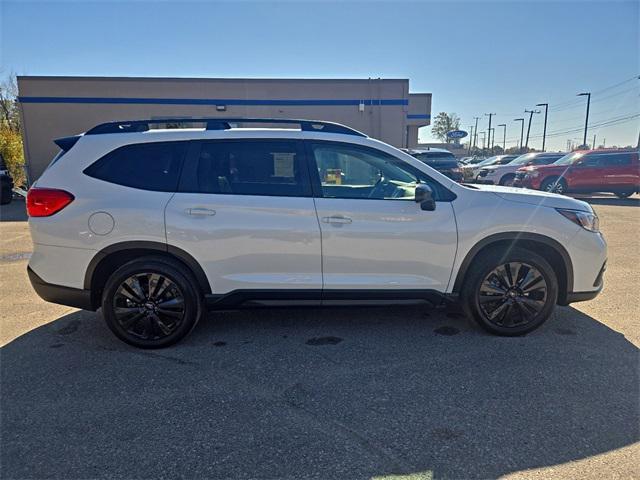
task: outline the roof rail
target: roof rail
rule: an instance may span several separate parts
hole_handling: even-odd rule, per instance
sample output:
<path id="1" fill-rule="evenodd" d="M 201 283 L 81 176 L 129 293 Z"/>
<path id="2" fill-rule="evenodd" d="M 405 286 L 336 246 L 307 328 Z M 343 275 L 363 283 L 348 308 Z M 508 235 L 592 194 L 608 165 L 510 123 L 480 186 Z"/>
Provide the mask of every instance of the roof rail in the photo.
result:
<path id="1" fill-rule="evenodd" d="M 90 135 L 114 133 L 141 132 L 148 131 L 150 126 L 154 124 L 181 124 L 202 123 L 206 124 L 206 130 L 226 130 L 232 128 L 231 124 L 246 123 L 261 124 L 299 124 L 301 131 L 307 131 L 327 133 L 336 133 L 366 137 L 367 135 L 354 129 L 338 123 L 323 121 L 300 119 L 276 118 L 219 118 L 213 117 L 197 118 L 158 118 L 142 120 L 114 121 L 100 124 L 87 131 L 84 135 Z"/>

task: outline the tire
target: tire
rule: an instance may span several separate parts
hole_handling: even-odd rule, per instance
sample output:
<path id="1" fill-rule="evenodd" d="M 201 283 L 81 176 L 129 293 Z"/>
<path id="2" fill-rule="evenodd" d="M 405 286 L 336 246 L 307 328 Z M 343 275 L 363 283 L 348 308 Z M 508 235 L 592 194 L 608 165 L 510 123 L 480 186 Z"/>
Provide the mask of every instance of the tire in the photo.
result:
<path id="1" fill-rule="evenodd" d="M 518 248 L 507 250 L 495 248 L 482 253 L 474 262 L 468 271 L 461 293 L 462 307 L 467 315 L 473 317 L 482 328 L 491 333 L 502 336 L 520 336 L 532 331 L 539 327 L 547 320 L 554 310 L 558 295 L 558 282 L 553 268 L 543 257 L 526 249 Z M 507 274 L 506 266 L 509 265 L 511 276 Z M 495 274 L 496 270 L 501 271 L 505 275 Z"/>
<path id="2" fill-rule="evenodd" d="M 178 342 L 191 332 L 197 323 L 203 311 L 203 301 L 197 283 L 189 270 L 177 261 L 160 257 L 145 257 L 127 263 L 118 269 L 109 277 L 103 290 L 102 303 L 103 316 L 110 330 L 121 340 L 136 347 L 150 349 L 167 347 Z"/>
<path id="3" fill-rule="evenodd" d="M 618 198 L 623 199 L 625 199 L 631 196 L 635 192 L 631 191 L 627 191 L 625 192 L 615 192 L 615 194 Z"/>
<path id="4" fill-rule="evenodd" d="M 500 179 L 499 184 L 499 185 L 506 186 L 512 186 L 515 178 L 515 174 L 506 174 Z"/>
<path id="5" fill-rule="evenodd" d="M 7 186 L 3 185 L 2 185 L 0 193 L 0 203 L 1 205 L 5 205 L 11 203 L 13 196 L 13 194 L 12 189 Z"/>
<path id="6" fill-rule="evenodd" d="M 563 194 L 567 192 L 567 184 L 565 180 L 559 177 L 550 177 L 541 182 L 540 190 L 549 192 L 554 193 Z"/>

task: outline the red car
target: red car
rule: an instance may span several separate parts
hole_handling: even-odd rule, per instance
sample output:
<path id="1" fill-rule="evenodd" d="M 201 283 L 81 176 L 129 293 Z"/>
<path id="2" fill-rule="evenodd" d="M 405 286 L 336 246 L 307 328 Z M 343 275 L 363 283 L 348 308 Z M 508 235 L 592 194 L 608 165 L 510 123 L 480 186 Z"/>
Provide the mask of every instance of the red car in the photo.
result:
<path id="1" fill-rule="evenodd" d="M 558 193 L 573 193 L 612 192 L 622 199 L 640 191 L 640 163 L 638 150 L 605 149 L 593 150 L 576 151 L 566 155 L 552 164 L 537 166 L 531 166 L 518 169 L 513 185 L 516 186 Z"/>

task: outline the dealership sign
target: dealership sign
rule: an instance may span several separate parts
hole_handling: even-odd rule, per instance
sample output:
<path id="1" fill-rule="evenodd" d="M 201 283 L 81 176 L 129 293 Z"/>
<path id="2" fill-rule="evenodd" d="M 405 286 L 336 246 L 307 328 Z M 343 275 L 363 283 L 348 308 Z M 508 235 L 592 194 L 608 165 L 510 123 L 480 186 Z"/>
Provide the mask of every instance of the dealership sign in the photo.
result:
<path id="1" fill-rule="evenodd" d="M 453 130 L 448 132 L 447 131 L 446 137 L 452 139 L 460 139 L 465 137 L 469 134 L 465 131 L 461 130 Z"/>

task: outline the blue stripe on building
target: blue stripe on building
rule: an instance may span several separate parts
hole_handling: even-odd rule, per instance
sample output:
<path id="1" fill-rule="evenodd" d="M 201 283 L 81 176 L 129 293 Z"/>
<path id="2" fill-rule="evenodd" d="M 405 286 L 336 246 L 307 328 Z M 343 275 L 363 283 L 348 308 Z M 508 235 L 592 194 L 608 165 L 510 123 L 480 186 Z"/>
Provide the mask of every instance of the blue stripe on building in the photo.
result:
<path id="1" fill-rule="evenodd" d="M 407 117 L 407 119 L 423 119 L 427 120 L 430 119 L 430 115 L 428 114 L 408 114 Z"/>
<path id="2" fill-rule="evenodd" d="M 38 97 L 22 96 L 17 99 L 22 103 L 55 103 L 84 104 L 146 104 L 169 105 L 209 105 L 268 106 L 357 106 L 362 103 L 371 106 L 381 105 L 386 106 L 400 105 L 401 106 L 408 105 L 408 99 L 367 99 L 363 100 L 357 99 L 205 99 L 183 98 L 137 98 L 115 97 Z"/>

